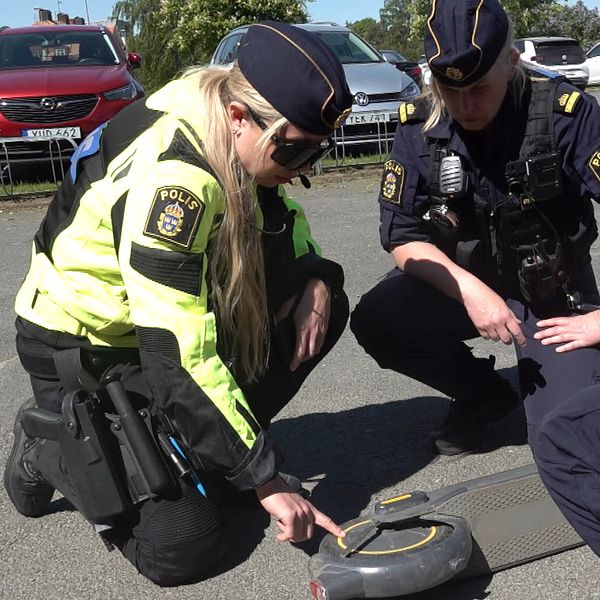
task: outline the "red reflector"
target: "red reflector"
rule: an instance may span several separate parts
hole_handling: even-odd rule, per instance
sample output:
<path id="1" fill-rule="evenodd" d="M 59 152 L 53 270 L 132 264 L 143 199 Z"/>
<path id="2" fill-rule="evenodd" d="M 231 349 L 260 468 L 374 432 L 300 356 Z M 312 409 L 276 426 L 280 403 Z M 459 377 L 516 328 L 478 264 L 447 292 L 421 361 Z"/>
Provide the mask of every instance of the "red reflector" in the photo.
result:
<path id="1" fill-rule="evenodd" d="M 419 66 L 415 66 L 411 71 L 411 76 L 416 77 L 420 76 L 422 74 L 422 70 Z"/>
<path id="2" fill-rule="evenodd" d="M 317 600 L 327 600 L 328 596 L 327 591 L 319 582 L 315 580 L 310 582 L 310 590 L 313 596 Z"/>

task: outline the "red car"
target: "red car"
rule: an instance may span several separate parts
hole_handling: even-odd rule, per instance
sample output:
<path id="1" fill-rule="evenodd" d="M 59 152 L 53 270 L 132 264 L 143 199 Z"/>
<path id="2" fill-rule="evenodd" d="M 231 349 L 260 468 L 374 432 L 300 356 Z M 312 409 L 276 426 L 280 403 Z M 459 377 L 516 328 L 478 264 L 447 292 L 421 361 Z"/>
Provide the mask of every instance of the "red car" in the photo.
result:
<path id="1" fill-rule="evenodd" d="M 122 44 L 105 26 L 39 25 L 25 28 L 6 28 L 0 31 L 0 177 L 14 166 L 29 163 L 55 161 L 63 164 L 83 138 L 101 124 L 110 119 L 123 108 L 143 95 L 143 88 L 131 74 L 132 69 L 140 66 L 140 57 L 133 53 L 126 54 Z"/>

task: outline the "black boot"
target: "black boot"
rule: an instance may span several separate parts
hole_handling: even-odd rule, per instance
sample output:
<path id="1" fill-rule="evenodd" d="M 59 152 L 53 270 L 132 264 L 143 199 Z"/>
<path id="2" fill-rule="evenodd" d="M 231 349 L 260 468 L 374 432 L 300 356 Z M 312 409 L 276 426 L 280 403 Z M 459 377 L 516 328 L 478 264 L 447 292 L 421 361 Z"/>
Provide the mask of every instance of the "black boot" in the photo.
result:
<path id="1" fill-rule="evenodd" d="M 433 433 L 433 443 L 438 453 L 444 455 L 454 455 L 472 451 L 479 447 L 484 439 L 487 427 L 490 423 L 500 420 L 512 412 L 519 403 L 519 397 L 508 381 L 494 372 L 484 387 L 477 386 L 479 391 L 471 393 L 462 398 L 452 400 L 449 411 L 439 430 Z M 493 368 L 493 361 L 491 356 L 489 365 Z"/>
<path id="2" fill-rule="evenodd" d="M 29 438 L 24 432 L 21 420 L 23 411 L 35 406 L 35 398 L 31 398 L 24 403 L 19 410 L 14 425 L 14 443 L 5 467 L 4 478 L 4 486 L 9 498 L 19 513 L 29 517 L 37 517 L 43 515 L 51 501 L 55 489 L 37 472 L 35 467 L 40 440 L 36 438 Z"/>

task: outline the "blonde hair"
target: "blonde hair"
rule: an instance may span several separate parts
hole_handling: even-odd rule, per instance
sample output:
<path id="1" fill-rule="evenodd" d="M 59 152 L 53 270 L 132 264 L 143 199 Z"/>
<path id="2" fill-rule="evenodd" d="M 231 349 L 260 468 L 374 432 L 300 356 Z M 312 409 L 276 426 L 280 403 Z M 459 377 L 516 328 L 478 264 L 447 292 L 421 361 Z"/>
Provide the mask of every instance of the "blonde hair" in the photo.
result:
<path id="1" fill-rule="evenodd" d="M 429 86 L 422 96 L 424 100 L 428 103 L 429 113 L 428 117 L 423 127 L 423 131 L 428 131 L 438 124 L 446 113 L 446 107 L 440 92 L 435 78 L 432 73 Z M 524 93 L 527 77 L 520 61 L 515 67 L 515 73 L 509 84 L 509 91 L 512 95 L 512 99 L 515 104 L 520 103 Z M 495 64 L 499 64 L 504 68 L 510 68 L 512 59 L 512 54 L 515 49 L 513 45 L 514 39 L 514 28 L 512 22 L 509 17 L 508 24 L 508 30 L 506 40 Z"/>
<path id="2" fill-rule="evenodd" d="M 233 371 L 249 381 L 254 381 L 265 370 L 269 353 L 269 328 L 263 255 L 259 230 L 256 223 L 257 199 L 253 189 L 253 179 L 244 168 L 236 154 L 228 111 L 229 102 L 237 101 L 251 108 L 256 114 L 271 124 L 259 139 L 259 147 L 267 145 L 272 133 L 288 122 L 254 89 L 235 64 L 232 69 L 198 68 L 190 69 L 184 76 L 198 76 L 201 102 L 205 158 L 217 176 L 223 188 L 225 200 L 223 219 L 210 242 L 208 254 L 211 280 L 211 299 L 217 316 L 218 334 L 222 338 L 229 357 L 233 358 Z"/>

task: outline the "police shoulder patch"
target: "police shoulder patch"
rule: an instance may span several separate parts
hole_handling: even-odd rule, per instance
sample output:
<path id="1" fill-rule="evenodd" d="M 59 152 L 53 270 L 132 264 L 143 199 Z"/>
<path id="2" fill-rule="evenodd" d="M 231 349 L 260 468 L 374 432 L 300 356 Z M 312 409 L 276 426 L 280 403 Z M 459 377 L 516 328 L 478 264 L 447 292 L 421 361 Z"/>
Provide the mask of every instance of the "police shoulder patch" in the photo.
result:
<path id="1" fill-rule="evenodd" d="M 394 204 L 401 205 L 405 171 L 403 165 L 396 161 L 390 159 L 385 162 L 381 185 L 380 196 L 383 200 Z"/>
<path id="2" fill-rule="evenodd" d="M 399 105 L 398 116 L 400 124 L 403 124 L 419 122 L 424 122 L 427 118 L 427 107 L 426 103 L 417 99 L 417 100 L 410 102 L 403 102 Z"/>
<path id="3" fill-rule="evenodd" d="M 593 153 L 588 161 L 588 166 L 593 175 L 600 181 L 600 148 Z"/>
<path id="4" fill-rule="evenodd" d="M 567 83 L 561 83 L 557 88 L 554 100 L 554 112 L 561 113 L 567 115 L 574 115 L 579 107 L 582 96 L 581 92 L 571 85 Z"/>
<path id="5" fill-rule="evenodd" d="M 204 211 L 204 205 L 200 199 L 187 189 L 179 186 L 167 186 L 157 188 L 144 229 L 146 235 L 166 241 L 183 248 L 190 249 L 202 215 Z"/>

